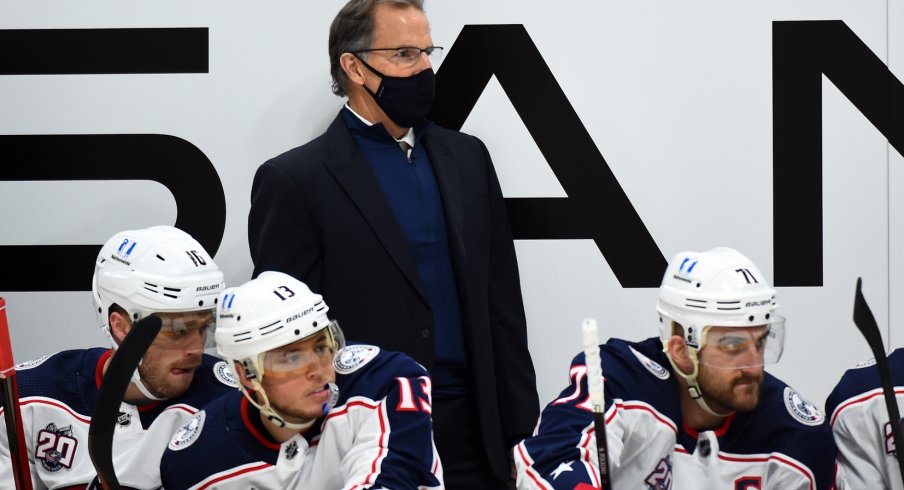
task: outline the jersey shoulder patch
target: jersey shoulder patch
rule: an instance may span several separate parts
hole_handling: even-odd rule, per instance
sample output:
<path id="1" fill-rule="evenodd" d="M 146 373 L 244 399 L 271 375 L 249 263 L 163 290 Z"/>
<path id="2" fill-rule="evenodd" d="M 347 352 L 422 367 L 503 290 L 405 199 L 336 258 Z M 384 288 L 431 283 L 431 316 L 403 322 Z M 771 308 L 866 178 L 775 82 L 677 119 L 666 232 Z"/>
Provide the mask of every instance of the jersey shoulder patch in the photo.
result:
<path id="1" fill-rule="evenodd" d="M 805 399 L 798 393 L 790 387 L 784 387 L 783 398 L 786 408 L 791 416 L 796 420 L 805 425 L 812 426 L 817 426 L 822 424 L 825 418 L 823 413 L 813 404 Z"/>
<path id="2" fill-rule="evenodd" d="M 238 388 L 238 384 L 235 376 L 231 368 L 227 365 L 226 361 L 219 361 L 214 364 L 213 371 L 215 378 L 222 383 L 233 388 Z"/>
<path id="3" fill-rule="evenodd" d="M 342 374 L 349 374 L 357 370 L 371 361 L 379 354 L 380 348 L 376 346 L 364 344 L 347 345 L 339 354 L 334 361 L 334 366 L 337 373 Z"/>
<path id="4" fill-rule="evenodd" d="M 171 439 L 168 445 L 170 450 L 177 451 L 184 449 L 192 445 L 198 438 L 203 428 L 206 415 L 205 411 L 202 410 L 195 415 L 186 423 L 178 429 Z"/>
<path id="5" fill-rule="evenodd" d="M 648 371 L 661 380 L 667 380 L 670 376 L 669 370 L 664 368 L 663 366 L 636 350 L 633 346 L 629 346 L 630 350 L 638 360 Z"/>

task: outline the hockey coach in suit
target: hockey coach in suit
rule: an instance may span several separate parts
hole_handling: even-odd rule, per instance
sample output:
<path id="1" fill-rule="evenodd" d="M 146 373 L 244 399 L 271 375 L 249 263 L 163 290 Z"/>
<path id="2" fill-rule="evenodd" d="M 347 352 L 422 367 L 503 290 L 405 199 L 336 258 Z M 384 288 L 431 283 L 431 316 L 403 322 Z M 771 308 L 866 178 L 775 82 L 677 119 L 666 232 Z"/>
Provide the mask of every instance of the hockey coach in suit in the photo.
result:
<path id="1" fill-rule="evenodd" d="M 435 93 L 433 65 L 443 49 L 434 45 L 421 0 L 350 0 L 336 16 L 330 29 L 329 50 L 334 93 L 349 99 L 324 134 L 261 165 L 254 179 L 248 236 L 256 273 L 276 269 L 303 280 L 315 291 L 331 299 L 331 306 L 349 338 L 409 354 L 432 372 L 435 439 L 445 470 L 447 488 L 503 488 L 511 473 L 507 452 L 532 430 L 539 409 L 534 370 L 527 347 L 526 328 L 516 256 L 499 183 L 486 147 L 475 137 L 438 127 L 425 119 Z"/>

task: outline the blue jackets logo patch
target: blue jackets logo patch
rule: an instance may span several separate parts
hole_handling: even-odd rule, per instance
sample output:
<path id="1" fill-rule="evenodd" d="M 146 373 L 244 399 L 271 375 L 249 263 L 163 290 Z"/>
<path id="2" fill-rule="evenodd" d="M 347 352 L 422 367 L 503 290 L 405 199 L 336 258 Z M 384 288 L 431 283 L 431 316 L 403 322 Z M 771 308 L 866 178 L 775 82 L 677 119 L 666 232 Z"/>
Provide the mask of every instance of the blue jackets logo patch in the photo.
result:
<path id="1" fill-rule="evenodd" d="M 350 374 L 369 362 L 376 357 L 380 350 L 379 347 L 371 345 L 357 344 L 347 346 L 341 351 L 334 362 L 336 372 L 340 374 Z"/>
<path id="2" fill-rule="evenodd" d="M 168 445 L 169 449 L 176 451 L 187 448 L 195 442 L 200 434 L 203 428 L 206 413 L 202 410 L 195 415 L 191 420 L 179 428 L 170 441 Z"/>
<path id="3" fill-rule="evenodd" d="M 824 416 L 820 410 L 814 405 L 805 399 L 798 393 L 789 387 L 785 387 L 783 394 L 784 402 L 789 414 L 804 425 L 815 426 L 822 424 L 824 420 Z"/>
<path id="4" fill-rule="evenodd" d="M 216 379 L 217 379 L 224 384 L 238 389 L 237 381 L 232 371 L 226 363 L 225 361 L 219 361 L 214 365 L 213 369 Z"/>

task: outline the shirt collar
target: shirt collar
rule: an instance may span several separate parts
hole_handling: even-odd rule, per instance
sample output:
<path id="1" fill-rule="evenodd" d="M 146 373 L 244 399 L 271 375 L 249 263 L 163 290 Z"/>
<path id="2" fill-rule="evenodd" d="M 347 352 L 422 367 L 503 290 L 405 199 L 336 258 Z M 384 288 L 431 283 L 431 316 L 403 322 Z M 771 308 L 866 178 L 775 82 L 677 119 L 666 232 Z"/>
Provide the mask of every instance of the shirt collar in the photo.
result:
<path id="1" fill-rule="evenodd" d="M 413 128 L 409 128 L 405 135 L 398 139 L 395 140 L 398 142 L 405 141 L 410 147 L 414 147 L 416 141 Z M 373 126 L 374 123 L 371 122 L 352 109 L 347 102 L 344 107 L 346 108 L 363 123 L 368 126 Z"/>

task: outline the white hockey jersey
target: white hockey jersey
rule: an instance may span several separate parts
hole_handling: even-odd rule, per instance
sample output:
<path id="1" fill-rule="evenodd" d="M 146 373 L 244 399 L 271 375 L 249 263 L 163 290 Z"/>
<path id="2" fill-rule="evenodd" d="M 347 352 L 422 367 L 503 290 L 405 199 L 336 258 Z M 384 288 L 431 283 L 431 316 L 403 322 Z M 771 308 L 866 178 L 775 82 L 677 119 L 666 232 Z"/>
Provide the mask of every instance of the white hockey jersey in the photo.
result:
<path id="1" fill-rule="evenodd" d="M 850 489 L 903 489 L 898 463 L 895 454 L 895 447 L 878 371 L 873 361 L 847 371 L 827 399 L 826 405 L 838 450 L 838 463 L 843 472 L 843 478 Z M 888 358 L 889 365 L 899 410 L 904 410 L 904 349 L 896 349 Z"/>
<path id="2" fill-rule="evenodd" d="M 784 383 L 765 372 L 759 406 L 751 412 L 730 415 L 720 428 L 698 433 L 682 423 L 679 386 L 672 373 L 660 340 L 657 336 L 635 344 L 614 338 L 600 347 L 605 384 L 607 437 L 613 487 L 620 489 L 735 490 L 811 490 L 832 488 L 835 451 L 830 430 L 821 412 Z M 571 385 L 543 410 L 533 436 L 514 447 L 518 489 L 572 489 L 581 484 L 600 487 L 593 416 L 588 394 L 584 356 L 580 354 L 573 361 L 570 369 Z"/>
<path id="3" fill-rule="evenodd" d="M 102 377 L 102 367 L 111 354 L 108 348 L 64 351 L 38 360 L 17 365 L 17 380 L 32 481 L 35 489 L 72 487 L 82 488 L 94 480 L 96 473 L 88 452 L 88 433 Z M 186 395 L 141 406 L 122 403 L 114 435 L 113 464 L 120 483 L 125 488 L 148 489 L 159 488 L 161 484 L 157 464 L 172 434 L 206 403 L 214 398 L 236 390 L 236 384 L 224 361 L 205 354 Z M 14 480 L 8 463 L 10 456 L 4 420 L 0 416 L 0 462 L 7 461 L 0 468 L 0 489 L 14 489 Z"/>
<path id="4" fill-rule="evenodd" d="M 338 399 L 333 409 L 309 429 L 280 444 L 271 437 L 261 422 L 258 410 L 239 392 L 215 401 L 198 414 L 173 437 L 161 463 L 164 487 L 183 489 L 342 489 L 390 488 L 395 489 L 442 489 L 442 467 L 432 439 L 431 405 L 431 382 L 425 369 L 404 354 L 383 351 L 372 345 L 354 344 L 346 347 L 335 362 Z"/>

